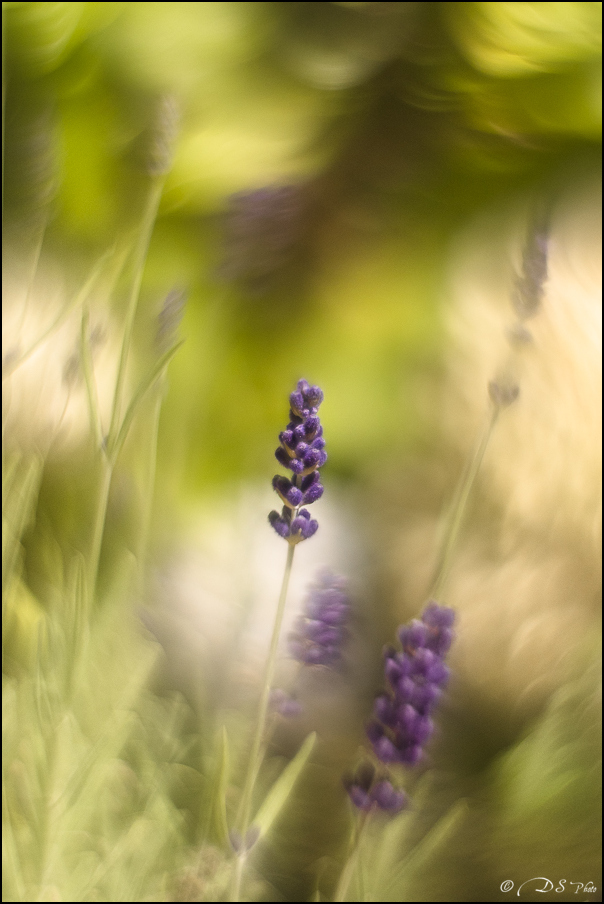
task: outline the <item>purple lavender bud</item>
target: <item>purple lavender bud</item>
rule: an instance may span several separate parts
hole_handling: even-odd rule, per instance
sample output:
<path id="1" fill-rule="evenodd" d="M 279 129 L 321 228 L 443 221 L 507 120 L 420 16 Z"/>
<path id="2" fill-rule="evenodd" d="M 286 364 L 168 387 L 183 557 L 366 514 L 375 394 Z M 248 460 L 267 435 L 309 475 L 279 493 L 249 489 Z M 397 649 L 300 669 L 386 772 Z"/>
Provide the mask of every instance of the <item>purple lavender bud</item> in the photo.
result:
<path id="1" fill-rule="evenodd" d="M 301 527 L 300 533 L 302 540 L 307 540 L 315 535 L 319 528 L 319 522 L 313 518 Z"/>
<path id="2" fill-rule="evenodd" d="M 308 491 L 309 488 L 315 484 L 320 482 L 320 475 L 318 471 L 314 471 L 309 474 L 303 477 L 300 482 L 300 488 L 304 493 Z"/>
<path id="3" fill-rule="evenodd" d="M 341 625 L 347 620 L 349 608 L 347 603 L 344 601 L 339 603 L 330 603 L 321 611 L 321 620 L 327 625 Z"/>
<path id="4" fill-rule="evenodd" d="M 424 744 L 431 736 L 433 732 L 433 721 L 428 717 L 417 714 L 412 734 L 415 742 L 420 745 Z"/>
<path id="5" fill-rule="evenodd" d="M 399 753 L 398 760 L 402 764 L 411 767 L 416 765 L 422 758 L 423 754 L 422 747 L 419 745 L 409 745 L 409 746 L 402 748 Z"/>
<path id="6" fill-rule="evenodd" d="M 394 814 L 400 812 L 408 803 L 407 797 L 404 791 L 395 789 L 390 782 L 385 779 L 375 784 L 371 792 L 371 797 L 374 803 L 381 809 Z"/>
<path id="7" fill-rule="evenodd" d="M 419 647 L 425 646 L 428 634 L 428 628 L 421 622 L 415 619 L 410 625 L 401 627 L 398 632 L 398 636 L 404 651 L 411 653 Z"/>
<path id="8" fill-rule="evenodd" d="M 392 741 L 387 736 L 383 736 L 372 744 L 374 752 L 377 758 L 384 763 L 396 762 L 400 760 L 399 752 Z"/>
<path id="9" fill-rule="evenodd" d="M 302 428 L 300 439 L 304 438 L 307 442 L 311 442 L 316 436 L 321 426 L 319 416 L 309 416 L 302 425 L 298 425 Z"/>
<path id="10" fill-rule="evenodd" d="M 303 652 L 303 663 L 310 666 L 315 665 L 324 665 L 325 653 L 323 649 L 317 646 L 311 646 L 306 647 Z"/>
<path id="11" fill-rule="evenodd" d="M 268 519 L 274 529 L 282 538 L 287 539 L 290 534 L 290 525 L 286 522 L 284 518 L 275 511 L 271 511 L 269 514 Z"/>
<path id="12" fill-rule="evenodd" d="M 291 459 L 283 447 L 279 447 L 275 452 L 275 456 L 279 463 L 284 467 L 289 468 Z"/>
<path id="13" fill-rule="evenodd" d="M 432 628 L 451 628 L 455 620 L 455 613 L 453 609 L 441 606 L 432 600 L 423 611 L 421 620 L 426 625 Z"/>
<path id="14" fill-rule="evenodd" d="M 307 433 L 305 428 L 307 423 L 308 419 L 302 423 L 297 425 L 294 429 L 293 434 L 293 441 L 292 445 L 296 450 L 296 454 L 298 454 L 298 450 L 297 448 L 298 444 L 306 440 L 307 438 Z"/>
<path id="15" fill-rule="evenodd" d="M 396 707 L 396 730 L 404 736 L 409 737 L 412 735 L 416 720 L 417 714 L 411 703 L 403 703 Z"/>
<path id="16" fill-rule="evenodd" d="M 293 509 L 297 508 L 301 503 L 303 499 L 303 494 L 301 490 L 295 487 L 287 478 L 277 475 L 273 479 L 273 487 L 286 505 Z"/>
<path id="17" fill-rule="evenodd" d="M 312 448 L 309 449 L 305 444 L 301 443 L 300 446 L 305 446 L 305 450 L 301 453 L 304 469 L 308 471 L 315 469 L 318 465 L 322 454 L 319 450 Z"/>
<path id="18" fill-rule="evenodd" d="M 358 786 L 353 784 L 347 790 L 351 800 L 357 809 L 364 811 L 367 811 L 372 807 L 373 801 L 369 794 Z"/>
<path id="19" fill-rule="evenodd" d="M 289 447 L 292 451 L 295 446 L 294 435 L 295 437 L 295 430 L 290 429 L 286 429 L 279 434 L 279 440 L 283 445 Z"/>
<path id="20" fill-rule="evenodd" d="M 341 631 L 337 628 L 331 627 L 320 621 L 306 621 L 306 630 L 308 637 L 316 643 L 322 646 L 327 646 L 335 644 L 341 640 Z"/>
<path id="21" fill-rule="evenodd" d="M 410 702 L 419 713 L 424 714 L 431 712 L 438 702 L 442 694 L 442 692 L 438 686 L 431 684 L 415 684 L 410 697 Z"/>
<path id="22" fill-rule="evenodd" d="M 324 399 L 324 395 L 321 389 L 316 384 L 306 389 L 305 394 L 304 392 L 305 400 L 309 407 L 313 407 L 318 408 Z"/>
<path id="23" fill-rule="evenodd" d="M 297 384 L 297 390 L 305 396 L 308 391 L 310 387 L 308 382 L 304 379 L 300 379 Z"/>
<path id="24" fill-rule="evenodd" d="M 386 694 L 377 696 L 374 702 L 374 714 L 385 726 L 393 727 L 396 723 L 396 712 L 392 700 Z"/>
<path id="25" fill-rule="evenodd" d="M 292 410 L 297 416 L 301 417 L 305 416 L 303 414 L 305 406 L 304 403 L 304 399 L 301 391 L 297 390 L 297 391 L 292 392 L 289 398 L 290 404 Z"/>
<path id="26" fill-rule="evenodd" d="M 450 648 L 453 638 L 453 631 L 448 628 L 442 628 L 440 631 L 430 634 L 426 643 L 427 648 L 431 650 L 440 657 L 444 657 Z"/>
<path id="27" fill-rule="evenodd" d="M 416 686 L 416 683 L 414 679 L 408 675 L 405 675 L 398 680 L 394 689 L 399 699 L 405 701 L 409 700 L 413 694 Z M 408 667 L 413 668 L 414 663 L 410 662 Z"/>
<path id="28" fill-rule="evenodd" d="M 305 455 L 310 448 L 308 444 L 304 442 L 298 442 L 295 448 L 295 454 L 297 458 L 303 460 Z"/>
<path id="29" fill-rule="evenodd" d="M 354 775 L 346 775 L 343 779 L 343 784 L 354 806 L 358 809 L 366 812 L 377 809 L 394 816 L 408 805 L 407 795 L 401 790 L 395 789 L 392 784 L 384 774 L 380 775 L 377 781 L 375 768 L 365 760 L 357 769 Z"/>
<path id="30" fill-rule="evenodd" d="M 303 495 L 301 499 L 301 504 L 308 505 L 313 503 L 319 500 L 323 494 L 324 490 L 323 486 L 319 483 L 314 483 Z M 314 471 L 313 474 L 318 472 Z"/>
<path id="31" fill-rule="evenodd" d="M 318 522 L 310 517 L 309 513 L 305 510 L 301 510 L 296 518 L 292 522 L 290 536 L 295 543 L 309 538 L 315 534 L 318 528 Z"/>

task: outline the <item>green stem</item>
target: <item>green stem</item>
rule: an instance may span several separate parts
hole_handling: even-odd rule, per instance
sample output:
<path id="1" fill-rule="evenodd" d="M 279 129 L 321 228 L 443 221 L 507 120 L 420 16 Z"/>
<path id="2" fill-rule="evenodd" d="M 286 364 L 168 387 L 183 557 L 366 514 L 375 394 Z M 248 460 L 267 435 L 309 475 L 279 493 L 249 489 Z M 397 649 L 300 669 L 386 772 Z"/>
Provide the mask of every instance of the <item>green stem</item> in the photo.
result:
<path id="1" fill-rule="evenodd" d="M 129 298 L 124 327 L 124 332 L 116 379 L 109 434 L 110 447 L 119 430 L 127 364 L 147 252 L 152 234 L 163 189 L 164 179 L 158 176 L 153 182 L 148 196 L 143 218 L 142 226 L 135 252 L 134 263 L 134 277 Z"/>
<path id="2" fill-rule="evenodd" d="M 164 379 L 160 378 L 156 391 L 157 395 L 154 401 L 151 429 L 150 446 L 150 453 L 147 476 L 145 483 L 146 491 L 143 496 L 143 509 L 139 537 L 138 553 L 139 569 L 139 581 L 144 571 L 143 567 L 147 549 L 152 511 L 157 461 L 157 447 L 162 400 L 162 394 L 164 386 Z"/>
<path id="3" fill-rule="evenodd" d="M 466 467 L 453 500 L 451 515 L 439 558 L 434 585 L 430 595 L 433 600 L 438 600 L 448 577 L 452 562 L 453 554 L 471 490 L 481 465 L 500 410 L 496 405 L 492 411 L 487 422 L 473 456 Z"/>
<path id="4" fill-rule="evenodd" d="M 252 744 L 242 799 L 241 835 L 244 844 L 250 821 L 254 786 L 259 770 L 261 745 L 265 727 L 269 698 L 273 680 L 278 645 L 292 567 L 295 545 L 289 545 L 281 589 L 274 622 L 268 657 L 266 663 L 255 732 Z M 239 901 L 245 857 L 244 849 L 237 858 L 231 897 L 231 901 Z"/>
<path id="5" fill-rule="evenodd" d="M 134 277 L 128 304 L 115 386 L 110 425 L 107 441 L 107 448 L 103 450 L 102 460 L 103 466 L 99 499 L 93 533 L 90 561 L 90 600 L 94 599 L 111 481 L 115 462 L 114 445 L 121 426 L 120 418 L 124 389 L 126 369 L 130 348 L 134 323 L 147 253 L 161 197 L 164 182 L 163 178 L 156 178 L 152 184 L 148 196 L 138 243 L 135 250 L 134 265 Z"/>
<path id="6" fill-rule="evenodd" d="M 113 470 L 113 463 L 104 452 L 102 458 L 102 474 L 92 540 L 89 564 L 89 598 L 90 602 L 94 601 L 96 590 L 99 563 L 105 524 L 107 508 Z"/>
<path id="7" fill-rule="evenodd" d="M 90 423 L 97 450 L 103 448 L 103 439 L 102 424 L 99 411 L 98 399 L 91 358 L 88 332 L 89 318 L 87 307 L 84 306 L 82 315 L 80 339 L 80 356 L 87 396 Z"/>

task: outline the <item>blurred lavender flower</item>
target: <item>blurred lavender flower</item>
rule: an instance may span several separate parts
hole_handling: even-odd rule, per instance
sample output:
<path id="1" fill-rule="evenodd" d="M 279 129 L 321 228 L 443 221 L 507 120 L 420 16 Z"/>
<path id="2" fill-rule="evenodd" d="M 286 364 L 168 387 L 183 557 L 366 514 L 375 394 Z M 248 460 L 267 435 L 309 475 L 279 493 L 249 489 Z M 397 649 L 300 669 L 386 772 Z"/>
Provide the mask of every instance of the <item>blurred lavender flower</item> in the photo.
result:
<path id="1" fill-rule="evenodd" d="M 501 379 L 489 381 L 488 387 L 489 395 L 494 405 L 498 408 L 508 407 L 518 398 L 520 391 L 519 385 L 514 381 L 508 378 L 499 378 Z"/>
<path id="2" fill-rule="evenodd" d="M 454 611 L 434 602 L 430 602 L 422 614 L 422 618 L 400 628 L 398 634 L 402 647 L 401 653 L 389 646 L 385 651 L 385 675 L 388 689 L 376 698 L 374 705 L 374 716 L 367 728 L 367 734 L 377 758 L 385 763 L 400 763 L 411 767 L 420 761 L 424 746 L 434 730 L 431 716 L 449 676 L 449 671 L 443 661 L 453 639 Z"/>
<path id="3" fill-rule="evenodd" d="M 240 280 L 253 289 L 263 291 L 273 275 L 290 261 L 301 233 L 301 226 L 306 207 L 300 187 L 292 185 L 264 187 L 253 191 L 236 193 L 231 196 L 225 218 L 224 260 L 219 272 L 223 278 Z"/>
<path id="4" fill-rule="evenodd" d="M 269 705 L 273 711 L 286 718 L 294 717 L 298 715 L 302 712 L 302 706 L 296 698 L 288 694 L 280 688 L 271 690 L 269 701 Z"/>
<path id="5" fill-rule="evenodd" d="M 344 578 L 325 570 L 321 573 L 317 582 L 310 590 L 303 613 L 296 622 L 295 631 L 289 636 L 289 649 L 292 656 L 302 664 L 332 666 L 341 659 L 341 648 L 345 635 L 350 608 L 345 590 L 346 582 Z"/>
<path id="6" fill-rule="evenodd" d="M 301 505 L 308 505 L 318 500 L 323 495 L 323 487 L 320 483 L 319 469 L 325 462 L 327 458 L 324 448 L 323 430 L 317 412 L 324 395 L 319 386 L 310 386 L 306 380 L 300 380 L 295 391 L 290 396 L 290 421 L 286 429 L 279 436 L 281 444 L 275 454 L 278 461 L 294 473 L 291 479 L 278 475 L 273 478 L 273 487 L 284 503 L 281 515 L 273 510 L 269 515 L 269 521 L 277 533 L 293 545 L 312 536 L 318 528 L 317 520 L 311 520 L 310 513 Z"/>
<path id="7" fill-rule="evenodd" d="M 150 176 L 162 176 L 169 172 L 172 166 L 173 152 L 180 121 L 180 113 L 178 103 L 174 96 L 167 94 L 160 97 L 156 108 L 154 120 L 151 128 L 150 143 L 146 164 Z"/>
<path id="8" fill-rule="evenodd" d="M 376 781 L 376 771 L 372 764 L 365 762 L 359 766 L 354 775 L 345 777 L 343 783 L 351 800 L 357 809 L 367 812 L 375 807 L 392 815 L 396 814 L 408 805 L 408 798 L 404 791 L 396 789 L 388 779 L 382 776 Z"/>
<path id="9" fill-rule="evenodd" d="M 547 226 L 543 223 L 535 226 L 530 235 L 523 252 L 522 276 L 517 277 L 512 298 L 513 305 L 520 321 L 526 320 L 537 313 L 544 294 L 544 284 L 547 280 L 548 270 L 548 233 Z"/>

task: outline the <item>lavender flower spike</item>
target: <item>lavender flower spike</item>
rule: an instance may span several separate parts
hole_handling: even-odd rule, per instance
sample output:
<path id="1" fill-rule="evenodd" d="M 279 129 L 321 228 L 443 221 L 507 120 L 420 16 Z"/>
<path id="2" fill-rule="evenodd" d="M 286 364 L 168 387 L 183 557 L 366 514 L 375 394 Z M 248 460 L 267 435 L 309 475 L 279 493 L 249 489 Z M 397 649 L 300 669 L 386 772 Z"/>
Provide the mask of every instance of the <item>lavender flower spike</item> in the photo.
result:
<path id="1" fill-rule="evenodd" d="M 320 482 L 319 468 L 325 463 L 327 456 L 324 450 L 325 442 L 322 435 L 323 431 L 317 412 L 324 395 L 319 386 L 310 386 L 306 380 L 300 380 L 295 391 L 290 396 L 290 421 L 285 430 L 279 435 L 280 443 L 275 455 L 280 464 L 292 472 L 291 478 L 280 475 L 273 477 L 273 487 L 284 504 L 281 515 L 276 510 L 269 513 L 269 521 L 277 533 L 292 546 L 312 536 L 318 528 L 318 522 L 312 519 L 307 509 L 302 507 L 317 501 L 323 495 L 323 487 Z"/>
<path id="2" fill-rule="evenodd" d="M 453 639 L 454 611 L 431 601 L 424 610 L 421 621 L 415 620 L 409 625 L 400 628 L 398 634 L 403 651 L 388 647 L 385 651 L 385 673 L 387 689 L 376 698 L 372 720 L 367 727 L 367 734 L 377 758 L 384 763 L 398 763 L 413 767 L 422 758 L 424 746 L 432 734 L 434 726 L 431 717 L 449 676 L 449 671 L 443 661 Z"/>
<path id="3" fill-rule="evenodd" d="M 311 589 L 307 598 L 303 614 L 297 620 L 294 632 L 289 636 L 289 647 L 291 655 L 302 664 L 313 665 L 334 666 L 341 658 L 341 648 L 346 632 L 345 624 L 348 619 L 350 608 L 345 590 L 346 580 L 326 570 L 320 574 L 317 582 Z"/>

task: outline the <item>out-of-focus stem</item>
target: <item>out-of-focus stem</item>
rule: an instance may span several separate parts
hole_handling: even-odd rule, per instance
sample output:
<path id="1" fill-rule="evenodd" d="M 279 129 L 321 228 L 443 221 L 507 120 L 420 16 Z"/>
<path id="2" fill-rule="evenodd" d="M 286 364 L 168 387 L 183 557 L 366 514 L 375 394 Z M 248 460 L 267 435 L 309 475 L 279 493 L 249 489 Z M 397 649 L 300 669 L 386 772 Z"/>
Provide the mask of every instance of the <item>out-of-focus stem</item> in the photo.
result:
<path id="1" fill-rule="evenodd" d="M 81 324 L 80 345 L 81 362 L 86 389 L 91 427 L 97 449 L 102 449 L 103 443 L 102 425 L 99 411 L 97 394 L 92 365 L 89 342 L 88 331 L 89 319 L 87 307 L 84 307 Z"/>
<path id="2" fill-rule="evenodd" d="M 255 732 L 252 744 L 242 799 L 241 816 L 241 836 L 245 847 L 246 836 L 250 823 L 251 810 L 254 787 L 260 764 L 260 750 L 265 727 L 268 704 L 274 673 L 278 645 L 294 555 L 295 545 L 289 545 L 281 589 L 274 622 L 268 657 L 266 662 Z M 246 853 L 244 849 L 238 854 L 230 901 L 240 901 L 240 892 Z"/>
<path id="3" fill-rule="evenodd" d="M 134 323 L 147 253 L 163 188 L 164 181 L 163 177 L 157 177 L 153 180 L 148 196 L 139 238 L 135 251 L 134 264 L 134 276 L 127 310 L 113 401 L 110 426 L 105 449 L 102 450 L 102 473 L 98 504 L 93 533 L 90 561 L 90 599 L 94 598 L 110 488 L 114 465 L 114 444 L 121 425 L 120 419 L 126 371 Z"/>
<path id="4" fill-rule="evenodd" d="M 494 406 L 490 414 L 482 435 L 472 457 L 466 467 L 459 484 L 454 498 L 448 527 L 443 541 L 438 563 L 434 585 L 431 594 L 431 598 L 438 600 L 448 577 L 455 547 L 467 505 L 469 495 L 479 470 L 500 410 L 498 406 Z"/>
<path id="5" fill-rule="evenodd" d="M 102 469 L 98 500 L 92 539 L 89 563 L 89 604 L 95 599 L 99 563 L 111 482 L 113 471 L 113 463 L 103 451 L 102 458 Z"/>
<path id="6" fill-rule="evenodd" d="M 147 253 L 163 189 L 164 181 L 163 177 L 155 177 L 152 183 L 143 217 L 143 221 L 134 257 L 134 276 L 129 299 L 124 327 L 124 331 L 116 379 L 109 434 L 109 444 L 113 442 L 119 430 L 127 363 L 129 354 L 134 323 Z"/>
<path id="7" fill-rule="evenodd" d="M 139 571 L 139 578 L 142 574 L 144 561 L 146 557 L 153 503 L 157 458 L 157 448 L 165 372 L 164 371 L 155 390 L 156 394 L 153 405 L 153 409 L 150 440 L 150 451 L 148 469 L 142 502 L 143 508 L 140 526 L 138 551 Z"/>

